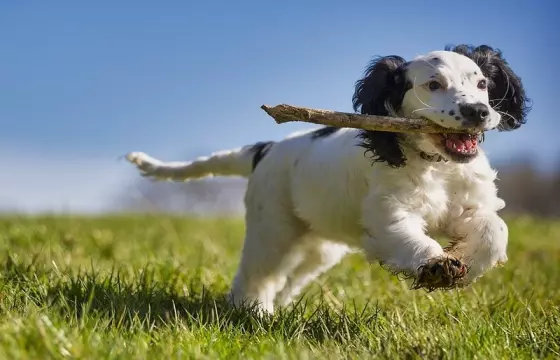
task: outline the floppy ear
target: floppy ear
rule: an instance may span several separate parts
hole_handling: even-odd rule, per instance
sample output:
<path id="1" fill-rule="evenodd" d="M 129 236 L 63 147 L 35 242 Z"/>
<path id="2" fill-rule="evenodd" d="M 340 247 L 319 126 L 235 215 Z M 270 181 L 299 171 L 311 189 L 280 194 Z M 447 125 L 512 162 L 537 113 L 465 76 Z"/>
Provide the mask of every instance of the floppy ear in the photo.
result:
<path id="1" fill-rule="evenodd" d="M 527 97 L 520 77 L 515 74 L 507 62 L 503 57 L 501 51 L 486 45 L 475 47 L 467 45 L 459 45 L 454 48 L 446 46 L 446 50 L 450 50 L 464 55 L 472 59 L 481 69 L 483 73 L 489 80 L 489 94 L 490 104 L 495 110 L 499 112 L 502 117 L 498 130 L 508 131 L 516 129 L 525 124 L 527 115 L 530 110 L 530 101 Z"/>
<path id="2" fill-rule="evenodd" d="M 393 55 L 374 59 L 366 69 L 364 77 L 356 82 L 353 98 L 353 105 L 354 111 L 359 111 L 363 114 L 386 116 L 394 115 L 400 109 L 407 87 L 406 75 L 403 66 L 406 62 L 403 58 Z M 394 132 L 372 131 L 360 131 L 359 136 L 362 141 L 360 145 L 372 154 L 373 162 L 386 162 L 389 166 L 398 168 L 406 165 L 406 160 L 399 142 L 402 135 Z"/>

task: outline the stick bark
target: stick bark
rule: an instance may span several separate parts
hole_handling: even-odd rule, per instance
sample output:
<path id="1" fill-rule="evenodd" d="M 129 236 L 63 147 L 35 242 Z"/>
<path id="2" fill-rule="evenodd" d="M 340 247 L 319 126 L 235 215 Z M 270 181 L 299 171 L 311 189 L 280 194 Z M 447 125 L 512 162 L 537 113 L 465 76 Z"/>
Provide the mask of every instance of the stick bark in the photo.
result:
<path id="1" fill-rule="evenodd" d="M 261 108 L 279 124 L 289 122 L 298 121 L 336 127 L 344 127 L 380 131 L 410 133 L 464 133 L 466 130 L 450 129 L 442 127 L 428 120 L 368 115 L 340 112 L 328 110 L 323 110 L 292 106 L 285 104 L 274 106 L 261 105 Z"/>

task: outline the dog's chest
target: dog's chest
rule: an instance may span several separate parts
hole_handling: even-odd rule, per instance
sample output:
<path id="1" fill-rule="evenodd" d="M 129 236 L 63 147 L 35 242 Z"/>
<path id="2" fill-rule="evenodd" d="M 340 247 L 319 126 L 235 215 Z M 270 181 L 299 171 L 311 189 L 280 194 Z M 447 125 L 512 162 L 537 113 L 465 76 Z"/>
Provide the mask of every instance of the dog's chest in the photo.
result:
<path id="1" fill-rule="evenodd" d="M 408 208 L 413 213 L 419 214 L 427 223 L 429 228 L 436 228 L 448 214 L 450 200 L 453 196 L 452 191 L 453 185 L 449 178 L 440 172 L 434 171 L 433 172 L 425 174 L 419 179 L 412 183 L 412 187 L 409 195 L 403 194 L 402 200 L 408 203 Z"/>
<path id="2" fill-rule="evenodd" d="M 489 200 L 489 195 L 494 189 L 493 183 L 476 180 L 476 175 L 472 173 L 473 176 L 468 176 L 468 169 L 456 167 L 454 168 L 439 168 L 435 167 L 427 171 L 417 178 L 413 178 L 409 189 L 410 195 L 402 194 L 401 198 L 409 202 L 406 204 L 410 212 L 420 215 L 426 222 L 429 229 L 435 229 L 440 227 L 443 223 L 451 218 L 460 216 L 466 208 L 483 207 Z M 406 187 L 403 188 L 407 191 Z"/>

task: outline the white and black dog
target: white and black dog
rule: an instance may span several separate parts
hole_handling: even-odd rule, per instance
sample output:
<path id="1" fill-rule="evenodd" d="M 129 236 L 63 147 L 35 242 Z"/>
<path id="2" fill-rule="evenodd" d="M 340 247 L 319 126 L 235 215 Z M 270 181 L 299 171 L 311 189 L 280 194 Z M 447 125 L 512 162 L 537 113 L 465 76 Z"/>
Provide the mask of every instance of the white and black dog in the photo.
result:
<path id="1" fill-rule="evenodd" d="M 496 213 L 506 205 L 497 195 L 496 176 L 479 144 L 488 129 L 513 130 L 525 123 L 529 105 L 521 80 L 512 70 L 500 52 L 490 47 L 461 45 L 432 52 L 408 62 L 396 55 L 376 58 L 368 67 L 364 77 L 356 83 L 353 99 L 354 110 L 366 114 L 428 119 L 444 127 L 480 131 L 477 135 L 408 134 L 325 127 L 317 130 L 292 135 L 279 142 L 263 142 L 213 154 L 191 162 L 165 163 L 138 152 L 128 154 L 127 158 L 146 176 L 156 179 L 182 181 L 209 176 L 241 176 L 249 178 L 245 197 L 246 215 L 246 233 L 240 266 L 232 285 L 230 296 L 236 306 L 246 301 L 256 301 L 264 311 L 273 312 L 274 304 L 287 305 L 310 282 L 337 263 L 353 249 L 362 249 L 370 261 L 378 261 L 390 270 L 413 278 L 413 287 L 430 289 L 462 287 L 470 284 L 494 266 L 507 260 L 508 227 Z M 435 230 L 443 231 L 453 240 L 445 249 L 428 234 Z"/>

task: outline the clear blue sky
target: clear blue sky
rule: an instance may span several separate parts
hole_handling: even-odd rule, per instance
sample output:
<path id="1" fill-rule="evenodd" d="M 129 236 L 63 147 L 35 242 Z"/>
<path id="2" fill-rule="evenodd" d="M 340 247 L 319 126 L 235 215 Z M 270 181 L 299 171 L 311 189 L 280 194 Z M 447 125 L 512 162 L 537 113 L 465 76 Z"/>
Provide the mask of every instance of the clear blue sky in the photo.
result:
<path id="1" fill-rule="evenodd" d="M 353 85 L 372 56 L 395 54 L 408 58 L 455 43 L 488 44 L 501 49 L 516 72 L 522 77 L 534 105 L 527 126 L 513 133 L 488 135 L 485 147 L 493 162 L 510 159 L 515 153 L 534 157 L 543 165 L 554 163 L 560 153 L 560 142 L 547 135 L 559 129 L 551 106 L 559 101 L 557 93 L 558 73 L 552 66 L 558 62 L 558 5 L 550 1 L 385 1 L 182 1 L 173 2 L 77 1 L 1 1 L 0 11 L 0 207 L 18 207 L 24 210 L 98 210 L 114 192 L 125 188 L 137 175 L 128 164 L 117 160 L 124 152 L 140 150 L 170 161 L 267 139 L 279 139 L 293 131 L 309 127 L 304 124 L 277 125 L 260 110 L 260 104 L 288 103 L 305 106 L 350 111 Z"/>

